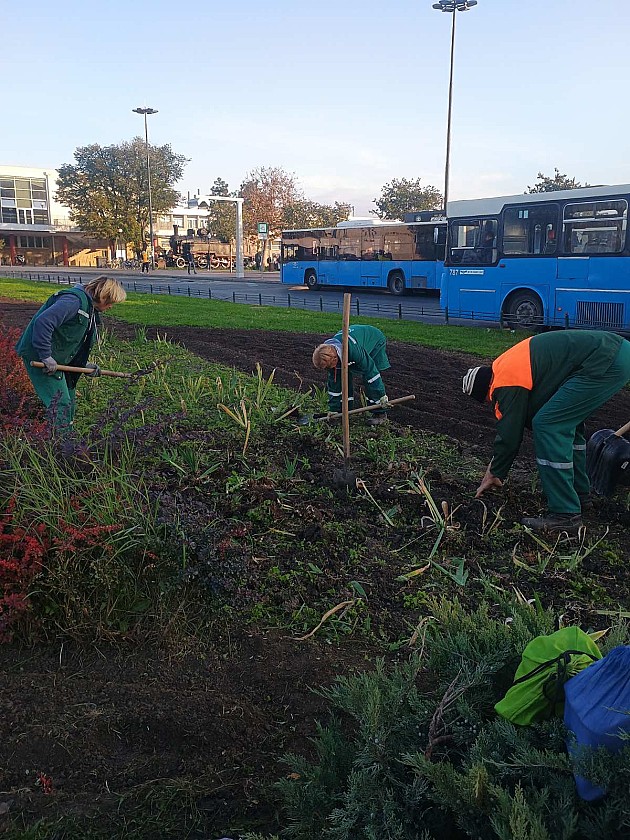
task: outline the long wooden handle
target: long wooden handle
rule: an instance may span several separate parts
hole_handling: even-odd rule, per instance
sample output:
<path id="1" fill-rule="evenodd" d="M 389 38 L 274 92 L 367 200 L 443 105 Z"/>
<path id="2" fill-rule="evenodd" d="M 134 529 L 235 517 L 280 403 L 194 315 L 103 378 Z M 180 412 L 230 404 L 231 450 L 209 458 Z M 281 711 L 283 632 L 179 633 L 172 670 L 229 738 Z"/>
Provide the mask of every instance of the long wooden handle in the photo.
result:
<path id="1" fill-rule="evenodd" d="M 347 469 L 348 462 L 350 455 L 349 410 L 348 375 L 348 342 L 351 299 L 351 293 L 344 293 L 343 304 L 342 357 L 341 361 L 342 367 L 342 426 L 343 448 L 344 463 Z"/>
<path id="2" fill-rule="evenodd" d="M 91 368 L 80 367 L 58 364 L 56 369 L 65 372 L 79 373 L 94 376 L 94 370 Z M 133 374 L 122 372 L 106 370 L 101 369 L 100 375 L 105 376 L 121 378 L 132 378 Z M 45 368 L 44 363 L 36 361 L 31 361 L 30 366 L 38 368 Z"/>
<path id="3" fill-rule="evenodd" d="M 386 409 L 390 406 L 416 399 L 414 394 L 390 400 L 384 405 L 380 404 L 376 404 L 371 406 L 366 406 L 348 411 L 348 415 L 354 415 L 380 409 Z M 328 420 L 336 419 L 342 416 L 342 412 L 327 414 L 320 418 L 315 419 Z"/>
<path id="4" fill-rule="evenodd" d="M 615 436 L 621 437 L 622 436 L 628 431 L 630 430 L 630 421 L 629 421 L 619 429 L 618 430 L 614 432 Z"/>

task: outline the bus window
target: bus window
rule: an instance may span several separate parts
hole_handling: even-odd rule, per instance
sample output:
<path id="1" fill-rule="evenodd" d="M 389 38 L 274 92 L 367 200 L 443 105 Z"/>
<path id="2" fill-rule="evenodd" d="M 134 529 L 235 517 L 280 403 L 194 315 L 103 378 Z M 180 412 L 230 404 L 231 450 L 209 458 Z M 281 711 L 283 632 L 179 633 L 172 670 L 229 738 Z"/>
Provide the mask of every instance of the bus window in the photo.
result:
<path id="1" fill-rule="evenodd" d="M 625 243 L 627 224 L 627 200 L 615 200 L 613 201 L 596 201 L 568 204 L 564 208 L 563 226 L 565 251 L 570 254 L 608 254 L 622 251 Z"/>
<path id="2" fill-rule="evenodd" d="M 419 260 L 432 260 L 436 259 L 436 234 L 438 230 L 437 226 L 434 227 L 428 225 L 415 228 L 415 252 L 412 259 Z"/>
<path id="3" fill-rule="evenodd" d="M 297 254 L 298 246 L 290 244 L 282 244 L 282 262 L 285 263 L 292 262 L 297 260 Z"/>
<path id="4" fill-rule="evenodd" d="M 451 237 L 450 258 L 451 264 L 463 264 L 490 265 L 496 262 L 497 256 L 496 242 L 498 225 L 496 219 L 489 219 L 485 220 L 469 220 L 453 223 L 451 227 Z"/>
<path id="5" fill-rule="evenodd" d="M 556 205 L 550 205 L 538 207 L 529 205 L 505 208 L 503 216 L 503 231 L 502 254 L 507 255 L 529 255 L 544 254 L 549 255 L 555 253 L 556 238 L 555 231 L 557 224 L 558 210 Z"/>
<path id="6" fill-rule="evenodd" d="M 361 260 L 377 260 L 384 254 L 384 240 L 382 231 L 377 228 L 372 228 L 368 227 L 361 230 Z"/>
<path id="7" fill-rule="evenodd" d="M 336 260 L 338 257 L 338 249 L 336 239 L 336 230 L 322 230 L 319 240 L 319 260 Z"/>
<path id="8" fill-rule="evenodd" d="M 395 228 L 385 228 L 384 233 L 384 249 L 386 258 L 398 261 L 413 259 L 415 249 L 413 232 L 407 227 L 399 226 Z"/>
<path id="9" fill-rule="evenodd" d="M 360 259 L 361 255 L 361 230 L 345 229 L 340 231 L 339 254 L 339 260 L 350 260 L 355 261 Z"/>

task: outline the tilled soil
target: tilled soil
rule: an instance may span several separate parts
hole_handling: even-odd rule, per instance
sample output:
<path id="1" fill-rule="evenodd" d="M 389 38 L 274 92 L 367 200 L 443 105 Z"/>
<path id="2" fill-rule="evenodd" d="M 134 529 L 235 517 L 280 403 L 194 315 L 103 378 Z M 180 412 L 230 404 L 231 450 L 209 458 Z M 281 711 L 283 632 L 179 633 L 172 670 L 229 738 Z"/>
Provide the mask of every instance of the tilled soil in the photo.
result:
<path id="1" fill-rule="evenodd" d="M 118 807 L 120 793 L 148 789 L 157 781 L 198 778 L 204 787 L 203 807 L 212 815 L 207 822 L 220 830 L 237 820 L 263 819 L 266 808 L 258 799 L 260 782 L 273 780 L 287 772 L 278 759 L 287 750 L 305 751 L 326 704 L 310 688 L 329 685 L 335 675 L 363 667 L 373 654 L 361 641 L 354 647 L 322 649 L 317 644 L 297 644 L 278 633 L 252 636 L 243 630 L 203 656 L 177 660 L 135 649 L 127 654 L 110 650 L 22 650 L 0 645 L 0 833 L 4 819 L 88 812 L 93 808 Z M 461 393 L 461 377 L 469 366 L 491 361 L 463 353 L 449 352 L 393 341 L 387 346 L 392 368 L 384 375 L 389 398 L 415 394 L 416 401 L 391 411 L 392 423 L 452 436 L 462 449 L 486 460 L 491 456 L 494 420 L 489 409 L 478 405 Z M 275 368 L 275 383 L 301 391 L 324 384 L 324 375 L 312 368 L 311 353 L 325 335 L 160 326 L 147 328 L 147 337 L 164 336 L 207 360 L 251 373 L 259 362 L 267 375 Z M 626 389 L 589 420 L 587 432 L 621 426 L 630 418 L 630 394 Z M 0 300 L 0 324 L 23 328 L 38 307 L 32 304 Z M 107 324 L 120 338 L 134 338 L 135 327 L 108 317 Z M 519 468 L 533 470 L 531 440 L 524 441 Z M 51 778 L 55 796 L 47 795 L 36 777 L 41 771 Z"/>
<path id="2" fill-rule="evenodd" d="M 462 376 L 469 367 L 492 361 L 471 354 L 440 350 L 391 340 L 388 344 L 388 354 L 393 367 L 383 376 L 390 399 L 414 393 L 417 400 L 392 410 L 391 418 L 394 422 L 424 430 L 449 435 L 468 447 L 478 447 L 490 457 L 492 450 L 494 418 L 488 407 L 479 405 L 462 394 L 461 387 Z M 313 368 L 311 358 L 314 347 L 330 336 L 257 330 L 207 329 L 203 328 L 154 326 L 147 329 L 147 338 L 154 339 L 158 334 L 181 345 L 202 358 L 252 373 L 258 361 L 266 373 L 275 369 L 275 384 L 304 391 L 311 385 L 324 386 L 325 376 Z M 625 390 L 612 399 L 587 422 L 587 435 L 600 428 L 619 428 L 630 419 L 630 391 Z M 24 327 L 38 307 L 29 303 L 0 300 L 0 321 L 8 326 Z M 136 333 L 136 327 L 113 318 L 106 318 L 107 325 L 119 338 L 132 339 Z M 531 446 L 526 438 L 521 455 L 532 456 Z"/>

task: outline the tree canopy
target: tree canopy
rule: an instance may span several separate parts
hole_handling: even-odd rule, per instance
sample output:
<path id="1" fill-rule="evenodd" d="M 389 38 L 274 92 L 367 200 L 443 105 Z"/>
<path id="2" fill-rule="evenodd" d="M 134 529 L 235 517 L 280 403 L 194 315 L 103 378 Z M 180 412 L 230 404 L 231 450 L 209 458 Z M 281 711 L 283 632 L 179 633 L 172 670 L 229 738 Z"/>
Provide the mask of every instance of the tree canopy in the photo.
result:
<path id="1" fill-rule="evenodd" d="M 352 212 L 352 205 L 336 201 L 333 205 L 322 204 L 306 199 L 299 199 L 285 208 L 284 221 L 284 227 L 290 229 L 332 227 L 341 221 L 347 220 Z"/>
<path id="2" fill-rule="evenodd" d="M 130 141 L 103 147 L 97 144 L 77 148 L 74 153 L 75 163 L 61 165 L 58 175 L 56 199 L 69 208 L 72 220 L 85 231 L 101 238 L 116 239 L 121 228 L 126 241 L 134 241 L 138 246 L 147 239 L 149 212 L 146 145 L 143 138 L 137 137 Z M 173 152 L 170 145 L 148 147 L 151 176 L 151 196 L 154 215 L 168 212 L 181 198 L 173 186 L 181 179 L 187 158 Z"/>
<path id="3" fill-rule="evenodd" d="M 587 183 L 583 184 L 565 174 L 561 174 L 556 166 L 553 177 L 548 176 L 541 172 L 537 173 L 537 182 L 532 186 L 528 186 L 525 194 L 530 194 L 548 192 L 586 187 L 591 186 Z"/>
<path id="4" fill-rule="evenodd" d="M 236 216 L 236 208 L 234 204 L 230 202 L 210 202 L 208 206 L 209 211 L 208 222 L 212 235 L 223 242 L 229 242 L 235 237 Z M 220 177 L 217 177 L 211 187 L 210 194 L 216 196 L 235 197 L 234 193 L 230 191 L 228 183 Z"/>
<path id="5" fill-rule="evenodd" d="M 257 236 L 257 222 L 266 222 L 269 227 L 269 233 L 277 235 L 285 225 L 286 208 L 302 200 L 302 193 L 295 176 L 278 167 L 259 167 L 248 173 L 240 189 L 240 194 L 244 199 L 243 217 L 244 233 L 249 236 Z"/>
<path id="6" fill-rule="evenodd" d="M 380 198 L 373 199 L 378 210 L 373 211 L 380 219 L 402 219 L 404 213 L 425 210 L 437 210 L 443 207 L 443 196 L 436 187 L 429 185 L 422 187 L 420 178 L 413 179 L 401 178 L 393 180 L 382 187 Z"/>

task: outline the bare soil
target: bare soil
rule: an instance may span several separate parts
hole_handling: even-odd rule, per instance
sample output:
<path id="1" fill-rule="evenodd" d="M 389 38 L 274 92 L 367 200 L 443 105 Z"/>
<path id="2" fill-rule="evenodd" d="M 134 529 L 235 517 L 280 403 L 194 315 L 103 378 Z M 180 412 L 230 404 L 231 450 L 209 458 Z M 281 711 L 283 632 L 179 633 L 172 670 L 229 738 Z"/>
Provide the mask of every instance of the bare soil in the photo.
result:
<path id="1" fill-rule="evenodd" d="M 251 634 L 245 630 L 228 635 L 203 655 L 176 659 L 150 651 L 55 649 L 22 650 L 10 645 L 0 646 L 0 831 L 4 820 L 24 813 L 25 819 L 118 808 L 121 793 L 141 792 L 169 780 L 198 778 L 205 792 L 200 805 L 207 814 L 206 828 L 225 833 L 234 825 L 273 826 L 273 817 L 260 794 L 261 786 L 288 772 L 279 761 L 284 751 L 309 751 L 308 738 L 315 733 L 315 720 L 322 717 L 326 703 L 310 689 L 331 684 L 335 675 L 366 667 L 376 654 L 362 640 L 328 648 L 312 643 L 298 645 L 277 632 Z M 490 361 L 462 353 L 446 352 L 391 340 L 387 349 L 393 367 L 384 375 L 389 398 L 415 394 L 416 401 L 391 412 L 392 423 L 451 436 L 463 451 L 490 459 L 494 424 L 490 411 L 461 395 L 461 377 L 469 366 Z M 312 383 L 322 387 L 325 379 L 310 364 L 313 347 L 328 336 L 181 327 L 149 327 L 147 337 L 165 336 L 205 359 L 251 373 L 259 361 L 266 374 L 275 369 L 275 383 L 304 392 Z M 587 432 L 622 426 L 630 416 L 630 393 L 624 390 L 589 420 Z M 24 327 L 38 306 L 0 299 L 0 321 L 7 326 Z M 516 470 L 533 470 L 531 441 L 525 441 Z M 108 324 L 120 338 L 134 338 L 135 327 L 108 318 Z M 597 516 L 609 516 L 627 530 L 623 512 L 605 502 Z M 51 777 L 55 795 L 47 796 L 37 778 L 40 771 Z"/>

